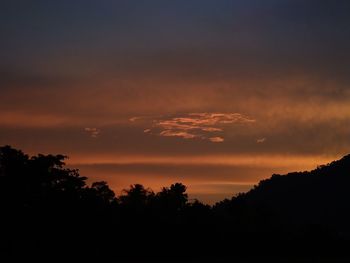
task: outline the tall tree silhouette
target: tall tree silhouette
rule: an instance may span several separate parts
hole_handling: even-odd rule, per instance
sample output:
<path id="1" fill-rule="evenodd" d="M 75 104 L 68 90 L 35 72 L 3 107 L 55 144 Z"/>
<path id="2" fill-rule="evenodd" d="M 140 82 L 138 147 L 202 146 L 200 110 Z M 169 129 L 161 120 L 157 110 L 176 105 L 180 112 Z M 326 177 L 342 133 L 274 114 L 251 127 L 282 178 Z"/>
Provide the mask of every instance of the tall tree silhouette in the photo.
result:
<path id="1" fill-rule="evenodd" d="M 133 184 L 135 185 L 131 185 L 129 189 L 127 189 L 123 190 L 123 195 L 119 196 L 120 203 L 124 211 L 130 212 L 138 214 L 144 213 L 147 209 L 151 201 L 154 196 L 154 192 L 150 189 L 146 189 L 143 185 L 139 184 Z"/>
<path id="2" fill-rule="evenodd" d="M 188 201 L 188 196 L 186 192 L 186 186 L 180 183 L 177 183 L 173 184 L 169 187 L 163 187 L 161 191 L 155 195 L 155 205 L 156 203 L 158 209 L 160 209 L 164 212 L 169 213 L 176 213 L 182 210 L 186 205 Z"/>

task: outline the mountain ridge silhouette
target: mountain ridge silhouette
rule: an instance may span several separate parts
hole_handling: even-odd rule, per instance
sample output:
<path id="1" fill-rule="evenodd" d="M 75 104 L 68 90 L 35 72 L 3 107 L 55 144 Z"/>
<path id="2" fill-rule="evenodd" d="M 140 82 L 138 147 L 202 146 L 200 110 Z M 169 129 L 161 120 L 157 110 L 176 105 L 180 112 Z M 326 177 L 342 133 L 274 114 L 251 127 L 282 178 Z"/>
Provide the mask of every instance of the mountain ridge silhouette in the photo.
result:
<path id="1" fill-rule="evenodd" d="M 312 171 L 292 172 L 284 175 L 276 174 L 267 179 L 262 180 L 248 192 L 239 194 L 230 200 L 225 200 L 216 204 L 216 207 L 225 206 L 236 213 L 241 207 L 250 208 L 256 212 L 264 209 L 265 215 L 269 212 L 269 220 L 276 222 L 294 225 L 321 225 L 342 235 L 350 236 L 350 229 L 348 223 L 350 219 L 349 205 L 350 197 L 349 191 L 350 183 L 350 153 L 340 159 L 325 165 L 321 165 Z M 255 220 L 261 220 L 258 215 L 254 212 Z"/>

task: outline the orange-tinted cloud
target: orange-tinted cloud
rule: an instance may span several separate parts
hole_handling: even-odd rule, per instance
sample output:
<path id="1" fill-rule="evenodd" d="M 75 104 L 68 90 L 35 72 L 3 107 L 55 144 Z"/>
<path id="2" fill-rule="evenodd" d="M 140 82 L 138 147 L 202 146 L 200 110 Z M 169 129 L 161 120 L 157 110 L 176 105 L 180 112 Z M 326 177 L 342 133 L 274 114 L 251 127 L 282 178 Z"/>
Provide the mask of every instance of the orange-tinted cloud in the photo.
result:
<path id="1" fill-rule="evenodd" d="M 88 127 L 84 129 L 90 136 L 90 137 L 95 138 L 97 138 L 99 135 L 101 131 L 97 128 L 90 128 Z"/>
<path id="2" fill-rule="evenodd" d="M 264 138 L 260 138 L 255 141 L 258 143 L 264 143 L 266 140 L 265 136 Z"/>
<path id="3" fill-rule="evenodd" d="M 243 124 L 254 123 L 255 120 L 238 113 L 189 113 L 176 116 L 163 117 L 158 119 L 135 117 L 128 119 L 132 122 L 143 119 L 150 120 L 153 126 L 144 130 L 145 133 L 156 134 L 165 137 L 180 137 L 184 139 L 194 139 L 196 138 L 213 142 L 223 142 L 224 138 L 221 136 L 211 136 L 211 133 L 218 133 L 223 132 L 225 126 L 232 124 Z"/>
<path id="4" fill-rule="evenodd" d="M 224 142 L 224 138 L 220 137 L 211 137 L 208 139 L 212 142 L 218 143 L 223 142 Z"/>

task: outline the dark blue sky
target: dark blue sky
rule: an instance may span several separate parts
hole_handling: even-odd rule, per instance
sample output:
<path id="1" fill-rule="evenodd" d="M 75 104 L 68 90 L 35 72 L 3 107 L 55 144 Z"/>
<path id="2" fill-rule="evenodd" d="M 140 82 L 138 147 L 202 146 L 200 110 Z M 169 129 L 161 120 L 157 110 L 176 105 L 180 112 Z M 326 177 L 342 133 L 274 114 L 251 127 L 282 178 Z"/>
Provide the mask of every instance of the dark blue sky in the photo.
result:
<path id="1" fill-rule="evenodd" d="M 166 1 L 64 1 L 2 1 L 0 16 L 2 42 L 0 44 L 1 68 L 17 68 L 30 71 L 40 70 L 43 66 L 47 71 L 53 65 L 53 70 L 65 72 L 64 66 L 56 66 L 63 57 L 77 66 L 87 63 L 92 63 L 109 71 L 112 64 L 118 64 L 118 60 L 129 61 L 141 60 L 145 57 L 161 55 L 165 53 L 170 56 L 187 55 L 192 52 L 207 55 L 214 53 L 218 63 L 226 57 L 238 54 L 254 66 L 269 58 L 279 68 L 288 60 L 296 66 L 319 67 L 319 63 L 336 61 L 347 64 L 348 56 L 347 48 L 350 43 L 350 5 L 349 1 L 319 1 L 303 0 L 285 1 L 281 0 L 269 1 L 210 1 L 206 0 Z"/>

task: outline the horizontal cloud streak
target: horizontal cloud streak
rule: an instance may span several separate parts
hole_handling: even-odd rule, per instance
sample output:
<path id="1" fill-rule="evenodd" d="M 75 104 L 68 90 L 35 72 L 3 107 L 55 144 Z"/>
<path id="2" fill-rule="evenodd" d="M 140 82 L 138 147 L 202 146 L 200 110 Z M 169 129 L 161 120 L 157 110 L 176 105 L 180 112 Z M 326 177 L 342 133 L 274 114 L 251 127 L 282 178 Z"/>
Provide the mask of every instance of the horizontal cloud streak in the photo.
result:
<path id="1" fill-rule="evenodd" d="M 85 155 L 83 156 L 74 156 L 73 161 L 68 162 L 72 165 L 87 164 L 155 164 L 178 165 L 195 165 L 199 166 L 206 165 L 247 166 L 256 167 L 296 167 L 308 169 L 328 162 L 335 158 L 334 156 L 330 157 L 325 156 L 303 155 L 200 155 L 178 156 L 146 156 L 106 155 L 95 155 L 91 156 Z"/>
<path id="2" fill-rule="evenodd" d="M 224 138 L 220 137 L 211 137 L 208 139 L 212 142 L 221 143 L 219 142 L 224 142 Z"/>
<path id="3" fill-rule="evenodd" d="M 210 133 L 218 133 L 223 132 L 225 125 L 232 124 L 243 124 L 254 123 L 255 120 L 238 113 L 189 113 L 178 116 L 163 117 L 160 119 L 156 119 L 136 117 L 130 118 L 131 123 L 140 120 L 146 120 L 150 119 L 152 123 L 152 128 L 148 128 L 144 130 L 145 133 L 156 134 L 165 137 L 180 137 L 184 139 L 194 139 L 196 138 L 213 142 L 223 142 L 224 138 L 217 136 L 211 137 Z"/>

